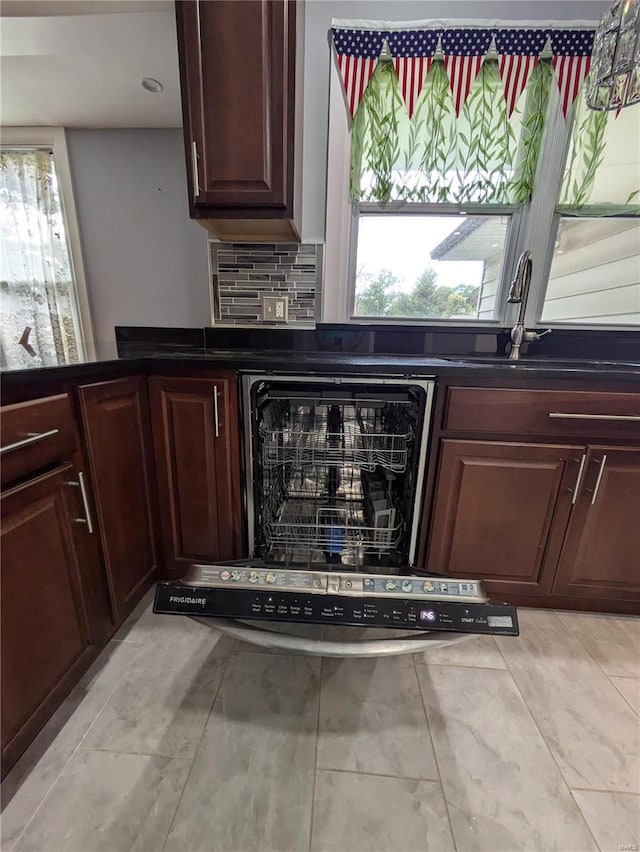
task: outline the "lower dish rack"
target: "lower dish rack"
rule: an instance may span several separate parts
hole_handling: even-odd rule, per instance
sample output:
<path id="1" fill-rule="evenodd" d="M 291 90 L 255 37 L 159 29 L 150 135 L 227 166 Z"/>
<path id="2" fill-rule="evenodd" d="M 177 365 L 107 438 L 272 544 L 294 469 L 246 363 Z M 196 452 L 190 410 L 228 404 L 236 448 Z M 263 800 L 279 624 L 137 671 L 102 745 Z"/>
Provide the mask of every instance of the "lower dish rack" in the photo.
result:
<path id="1" fill-rule="evenodd" d="M 367 518 L 366 501 L 333 501 L 334 505 L 329 506 L 326 499 L 293 497 L 284 500 L 273 517 L 265 522 L 265 533 L 267 541 L 271 546 L 306 547 L 338 554 L 345 550 L 362 548 L 366 551 L 384 552 L 398 545 L 402 532 L 403 524 L 397 509 L 393 507 L 376 512 L 375 525 L 371 526 Z"/>

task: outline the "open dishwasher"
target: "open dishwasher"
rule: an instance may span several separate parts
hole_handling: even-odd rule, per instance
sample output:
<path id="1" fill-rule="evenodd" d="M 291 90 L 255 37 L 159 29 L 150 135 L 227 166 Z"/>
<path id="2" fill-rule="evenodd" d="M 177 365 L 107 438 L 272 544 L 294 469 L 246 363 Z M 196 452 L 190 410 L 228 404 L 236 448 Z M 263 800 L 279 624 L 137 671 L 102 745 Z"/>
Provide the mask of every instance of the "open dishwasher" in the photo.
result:
<path id="1" fill-rule="evenodd" d="M 488 601 L 479 580 L 430 576 L 416 566 L 434 379 L 429 378 L 252 376 L 242 377 L 246 514 L 248 559 L 216 565 L 193 564 L 179 583 L 158 584 L 154 611 L 216 618 L 216 625 L 246 640 L 270 646 L 327 655 L 384 654 L 400 653 L 458 638 L 457 634 L 484 633 L 519 635 L 515 607 Z M 329 629 L 320 638 L 291 636 L 243 623 L 264 621 L 402 629 L 406 636 L 360 642 L 332 641 Z"/>

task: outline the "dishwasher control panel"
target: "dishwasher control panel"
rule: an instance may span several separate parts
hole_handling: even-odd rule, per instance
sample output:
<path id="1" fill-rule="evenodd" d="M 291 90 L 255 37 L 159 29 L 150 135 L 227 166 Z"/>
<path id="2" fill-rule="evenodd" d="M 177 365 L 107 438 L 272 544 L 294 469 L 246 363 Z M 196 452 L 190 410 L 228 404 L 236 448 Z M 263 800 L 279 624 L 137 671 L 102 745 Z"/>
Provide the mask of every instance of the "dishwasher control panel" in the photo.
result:
<path id="1" fill-rule="evenodd" d="M 270 591 L 237 589 L 232 590 L 192 586 L 182 583 L 167 583 L 156 586 L 154 612 L 160 613 L 278 621 L 413 629 L 518 636 L 519 632 L 516 609 L 508 604 L 485 602 L 478 603 L 443 600 L 432 600 L 343 596 L 280 591 L 276 587 Z"/>

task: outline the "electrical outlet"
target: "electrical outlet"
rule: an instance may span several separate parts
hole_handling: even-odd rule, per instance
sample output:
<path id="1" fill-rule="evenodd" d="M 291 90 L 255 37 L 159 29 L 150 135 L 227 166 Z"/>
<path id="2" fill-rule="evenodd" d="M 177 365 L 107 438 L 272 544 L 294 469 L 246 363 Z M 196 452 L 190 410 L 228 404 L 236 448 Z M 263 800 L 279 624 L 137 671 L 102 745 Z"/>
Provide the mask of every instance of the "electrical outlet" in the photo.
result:
<path id="1" fill-rule="evenodd" d="M 262 320 L 267 322 L 284 323 L 288 322 L 288 296 L 262 295 Z"/>

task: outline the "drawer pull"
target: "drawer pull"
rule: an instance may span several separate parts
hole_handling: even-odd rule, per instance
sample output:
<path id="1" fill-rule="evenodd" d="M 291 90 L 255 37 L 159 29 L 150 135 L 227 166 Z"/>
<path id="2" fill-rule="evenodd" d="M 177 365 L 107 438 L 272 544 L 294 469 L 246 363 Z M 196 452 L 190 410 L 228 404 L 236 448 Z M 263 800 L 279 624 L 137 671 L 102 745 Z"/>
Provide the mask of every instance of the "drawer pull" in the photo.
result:
<path id="1" fill-rule="evenodd" d="M 69 481 L 66 483 L 68 486 L 80 488 L 85 516 L 84 518 L 73 518 L 74 523 L 85 524 L 89 533 L 92 534 L 94 530 L 89 505 L 84 476 L 83 472 L 78 472 L 78 481 Z"/>
<path id="2" fill-rule="evenodd" d="M 586 454 L 583 454 L 581 459 L 577 477 L 575 485 L 573 491 L 571 502 L 573 506 L 576 502 L 584 469 L 585 465 L 586 458 Z"/>
<path id="3" fill-rule="evenodd" d="M 595 420 L 600 421 L 621 421 L 640 422 L 640 415 L 616 415 L 594 414 L 568 413 L 550 412 L 548 414 L 549 418 L 564 419 Z"/>
<path id="4" fill-rule="evenodd" d="M 28 437 L 16 442 L 0 447 L 0 455 L 34 444 L 46 438 L 51 437 L 59 433 L 59 429 L 56 428 L 42 433 L 28 433 Z"/>
<path id="5" fill-rule="evenodd" d="M 604 454 L 601 460 L 598 474 L 597 478 L 593 492 L 591 501 L 591 505 L 595 504 L 604 470 L 607 458 L 607 454 Z"/>

